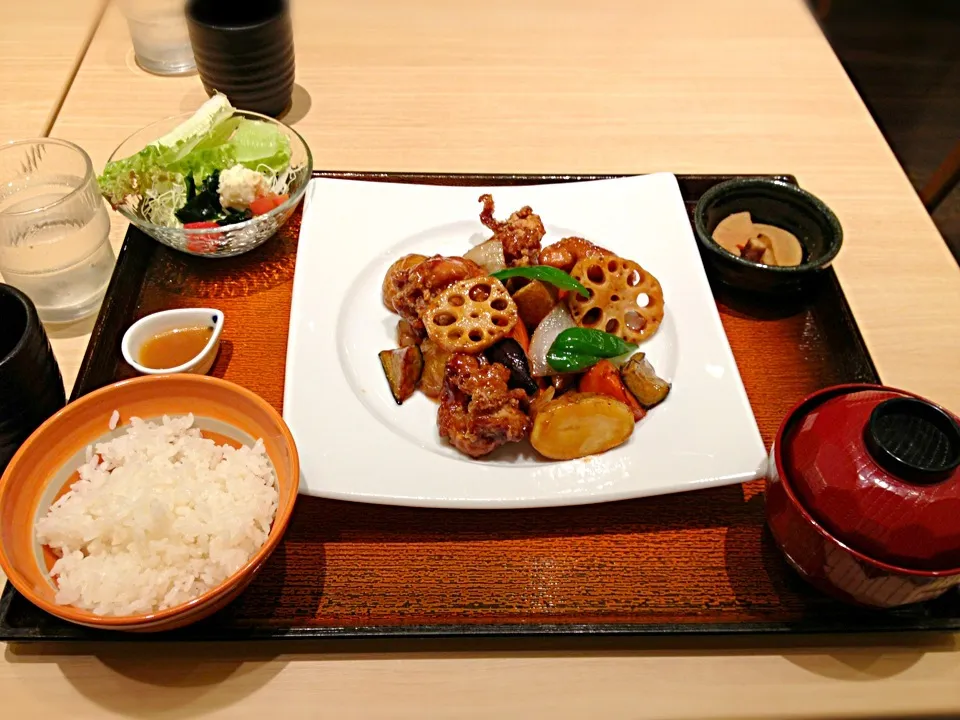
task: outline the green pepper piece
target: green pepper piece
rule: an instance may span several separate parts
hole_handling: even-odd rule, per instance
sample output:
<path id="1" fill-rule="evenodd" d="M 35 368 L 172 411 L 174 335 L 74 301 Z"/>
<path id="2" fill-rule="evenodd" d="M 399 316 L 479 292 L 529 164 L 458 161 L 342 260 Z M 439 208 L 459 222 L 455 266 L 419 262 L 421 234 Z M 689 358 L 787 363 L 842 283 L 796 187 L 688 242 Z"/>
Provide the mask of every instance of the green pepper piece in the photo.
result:
<path id="1" fill-rule="evenodd" d="M 588 368 L 596 364 L 601 358 L 591 355 L 587 355 L 563 352 L 555 352 L 552 347 L 548 352 L 547 357 L 547 362 L 550 367 L 559 372 L 564 373 L 570 373 L 579 372 Z"/>
<path id="2" fill-rule="evenodd" d="M 626 342 L 619 337 L 602 331 L 588 328 L 570 328 L 560 333 L 550 348 L 551 352 L 571 354 L 589 355 L 599 358 L 612 358 L 624 355 L 636 350 L 637 346 L 631 343 Z"/>
<path id="3" fill-rule="evenodd" d="M 578 293 L 584 297 L 589 297 L 590 293 L 581 283 L 562 270 L 548 266 L 531 266 L 511 268 L 492 273 L 492 277 L 502 281 L 515 277 L 521 277 L 532 280 L 537 280 L 551 284 L 560 289 Z"/>

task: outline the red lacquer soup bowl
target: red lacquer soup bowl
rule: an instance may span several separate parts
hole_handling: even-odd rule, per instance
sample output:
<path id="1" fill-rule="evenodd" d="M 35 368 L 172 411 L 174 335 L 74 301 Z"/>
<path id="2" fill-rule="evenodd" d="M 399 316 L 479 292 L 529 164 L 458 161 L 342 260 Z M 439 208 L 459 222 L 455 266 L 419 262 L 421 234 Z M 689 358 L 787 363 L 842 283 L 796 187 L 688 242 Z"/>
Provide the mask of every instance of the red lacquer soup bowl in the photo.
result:
<path id="1" fill-rule="evenodd" d="M 845 601 L 883 609 L 933 599 L 960 582 L 960 423 L 955 416 L 929 401 L 905 391 L 874 385 L 848 385 L 830 388 L 811 395 L 792 410 L 781 425 L 771 452 L 766 488 L 766 514 L 772 534 L 791 565 L 814 586 Z"/>

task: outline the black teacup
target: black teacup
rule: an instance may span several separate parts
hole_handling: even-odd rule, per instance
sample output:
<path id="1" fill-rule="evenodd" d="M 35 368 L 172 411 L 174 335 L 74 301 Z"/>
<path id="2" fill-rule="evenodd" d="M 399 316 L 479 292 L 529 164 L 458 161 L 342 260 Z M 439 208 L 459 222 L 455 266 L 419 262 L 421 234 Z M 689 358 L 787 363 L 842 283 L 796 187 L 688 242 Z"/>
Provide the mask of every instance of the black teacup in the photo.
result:
<path id="1" fill-rule="evenodd" d="M 11 286 L 0 284 L 0 474 L 23 442 L 42 422 L 65 405 L 65 391 L 59 367 L 34 305 L 26 295 Z"/>
<path id="2" fill-rule="evenodd" d="M 186 11 L 190 38 L 199 75 L 208 95 L 218 91 L 226 95 L 235 107 L 277 117 L 291 105 L 295 68 L 292 26 L 288 2 L 284 0 L 262 0 L 258 2 L 230 3 L 223 0 L 188 0 Z"/>

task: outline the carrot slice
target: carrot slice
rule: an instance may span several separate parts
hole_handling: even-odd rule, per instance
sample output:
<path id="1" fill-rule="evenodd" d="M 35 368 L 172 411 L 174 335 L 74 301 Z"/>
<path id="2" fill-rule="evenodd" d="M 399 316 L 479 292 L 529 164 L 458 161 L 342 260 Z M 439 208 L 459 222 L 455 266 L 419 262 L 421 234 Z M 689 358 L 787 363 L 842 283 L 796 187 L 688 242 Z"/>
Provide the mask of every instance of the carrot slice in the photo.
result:
<path id="1" fill-rule="evenodd" d="M 626 404 L 632 412 L 636 421 L 640 420 L 645 416 L 646 412 L 622 381 L 618 369 L 608 360 L 604 359 L 592 366 L 580 379 L 579 388 L 580 392 L 591 392 L 606 395 Z"/>
<path id="2" fill-rule="evenodd" d="M 529 352 L 530 339 L 528 331 L 522 320 L 518 320 L 512 331 L 507 336 L 517 341 L 517 342 L 528 356 Z"/>

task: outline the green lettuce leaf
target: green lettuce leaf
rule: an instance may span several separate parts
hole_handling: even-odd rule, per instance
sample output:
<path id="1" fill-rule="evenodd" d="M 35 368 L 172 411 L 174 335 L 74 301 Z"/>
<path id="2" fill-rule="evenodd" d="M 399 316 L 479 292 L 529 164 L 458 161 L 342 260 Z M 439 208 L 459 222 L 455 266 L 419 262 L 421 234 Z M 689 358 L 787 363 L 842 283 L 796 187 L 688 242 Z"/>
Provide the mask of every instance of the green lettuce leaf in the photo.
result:
<path id="1" fill-rule="evenodd" d="M 213 141 L 220 147 L 236 128 L 233 118 L 234 109 L 224 95 L 216 94 L 204 103 L 193 116 L 136 154 L 107 164 L 98 180 L 102 194 L 115 207 L 125 203 L 132 196 L 138 196 L 142 203 L 155 182 L 169 182 L 172 176 L 188 174 L 209 174 L 211 165 L 235 160 L 232 156 L 223 152 L 207 153 L 212 147 L 205 147 L 197 158 L 187 159 L 205 141 Z M 157 194 L 168 191 L 162 187 Z"/>
<path id="2" fill-rule="evenodd" d="M 191 176 L 196 184 L 200 185 L 211 174 L 235 165 L 237 161 L 235 150 L 231 144 L 226 143 L 215 147 L 194 150 L 176 162 L 167 165 L 168 170 L 179 173 L 185 176 Z"/>
<path id="3" fill-rule="evenodd" d="M 230 141 L 236 151 L 236 161 L 253 170 L 262 170 L 264 165 L 275 173 L 281 172 L 289 166 L 291 154 L 289 138 L 274 125 L 265 122 L 246 119 L 242 119 Z"/>

